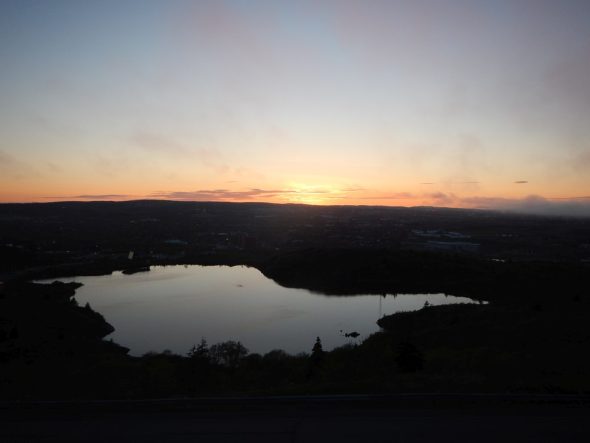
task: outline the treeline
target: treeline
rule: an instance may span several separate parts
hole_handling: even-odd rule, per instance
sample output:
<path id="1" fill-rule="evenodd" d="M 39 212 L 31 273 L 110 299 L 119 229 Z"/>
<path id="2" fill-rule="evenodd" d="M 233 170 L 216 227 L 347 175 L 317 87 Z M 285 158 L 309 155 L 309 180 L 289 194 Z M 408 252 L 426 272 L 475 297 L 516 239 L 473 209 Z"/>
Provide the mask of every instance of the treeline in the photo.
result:
<path id="1" fill-rule="evenodd" d="M 198 341 L 184 356 L 166 352 L 130 357 L 125 348 L 103 339 L 113 328 L 89 306 L 78 306 L 73 297 L 77 285 L 58 283 L 47 285 L 13 282 L 0 286 L 0 395 L 5 398 L 135 398 L 237 394 L 373 393 L 396 392 L 590 392 L 590 331 L 586 321 L 590 317 L 589 274 L 583 266 L 540 263 L 497 263 L 460 257 L 383 251 L 367 252 L 351 250 L 308 250 L 268 257 L 262 270 L 281 284 L 334 293 L 444 292 L 489 301 L 489 304 L 427 306 L 418 311 L 401 313 L 379 319 L 383 332 L 374 334 L 359 344 L 326 351 L 321 348 L 321 340 L 310 344 L 309 353 L 290 355 L 279 349 L 263 355 L 249 352 L 240 342 L 228 342 L 211 345 Z"/>
<path id="2" fill-rule="evenodd" d="M 444 293 L 500 303 L 528 304 L 535 300 L 550 298 L 559 298 L 564 291 L 573 296 L 587 297 L 590 284 L 590 269 L 588 265 L 567 263 L 492 261 L 464 255 L 407 251 L 347 249 L 323 249 L 315 248 L 278 254 L 259 265 L 262 272 L 282 286 L 302 288 L 323 293 L 337 295 L 371 293 L 375 294 L 396 293 Z"/>
<path id="3" fill-rule="evenodd" d="M 292 356 L 279 349 L 263 354 L 252 353 L 240 342 L 230 341 L 209 345 L 204 339 L 180 356 L 169 351 L 148 353 L 140 357 L 129 356 L 126 349 L 102 338 L 113 330 L 90 306 L 78 306 L 73 296 L 75 285 L 55 283 L 50 285 L 27 284 L 5 288 L 0 301 L 2 316 L 0 323 L 0 396 L 5 399 L 142 398 L 213 395 L 342 392 L 364 392 L 368 389 L 378 393 L 394 373 L 421 370 L 422 364 L 416 365 L 406 358 L 407 350 L 397 352 L 392 343 L 377 353 L 370 345 L 347 346 L 328 352 L 323 350 L 320 337 L 310 345 L 310 352 Z"/>
<path id="4" fill-rule="evenodd" d="M 379 320 L 384 331 L 372 335 L 358 345 L 347 345 L 327 352 L 321 345 L 321 338 L 310 344 L 309 352 L 292 355 L 278 349 L 264 354 L 250 353 L 242 343 L 231 341 L 210 345 L 203 339 L 181 356 L 168 351 L 148 353 L 140 357 L 129 356 L 126 349 L 101 338 L 111 330 L 105 321 L 88 306 L 77 306 L 70 297 L 73 289 L 70 285 L 55 284 L 51 285 L 30 285 L 18 291 L 21 305 L 33 309 L 32 299 L 41 310 L 34 321 L 22 321 L 22 316 L 10 319 L 3 308 L 0 340 L 0 392 L 3 399 L 99 399 L 193 397 L 217 395 L 253 395 L 345 393 L 438 392 L 590 392 L 590 356 L 587 352 L 590 336 L 587 325 L 590 302 L 573 297 L 558 306 L 536 304 L 515 309 L 506 305 L 468 305 L 426 306 L 419 311 L 399 313 Z M 12 288 L 0 299 L 4 308 L 12 304 L 16 293 Z"/>
<path id="5" fill-rule="evenodd" d="M 323 349 L 320 338 L 310 345 L 310 352 L 292 355 L 278 349 L 265 354 L 250 353 L 242 343 L 232 341 L 209 345 L 203 339 L 184 355 L 177 355 L 170 352 L 150 353 L 140 357 L 129 356 L 126 349 L 102 339 L 114 329 L 89 306 L 78 306 L 73 297 L 77 284 L 54 283 L 50 285 L 13 283 L 3 288 L 0 297 L 0 397 L 7 399 L 133 398 L 235 394 L 255 394 L 343 392 L 378 392 L 403 388 L 395 377 L 423 370 L 422 358 L 414 359 L 419 353 L 381 333 L 357 346 L 345 346 L 328 352 Z"/>
<path id="6" fill-rule="evenodd" d="M 383 248 L 400 251 L 408 248 L 429 249 L 430 238 L 415 234 L 419 231 L 432 231 L 435 239 L 450 241 L 445 247 L 453 247 L 453 241 L 443 234 L 454 231 L 478 246 L 473 254 L 480 257 L 524 260 L 565 261 L 576 264 L 590 257 L 590 225 L 587 218 L 537 217 L 465 209 L 380 207 L 281 205 L 253 203 L 146 201 L 124 202 L 65 202 L 38 204 L 0 204 L 0 278 L 5 280 L 16 273 L 35 267 L 63 265 L 87 267 L 93 264 L 102 268 L 134 251 L 136 259 L 143 259 L 155 264 L 176 260 L 176 264 L 197 263 L 215 256 L 217 260 L 239 261 L 243 264 L 258 264 L 277 251 L 297 251 L 314 248 L 344 249 L 353 248 L 374 251 Z"/>

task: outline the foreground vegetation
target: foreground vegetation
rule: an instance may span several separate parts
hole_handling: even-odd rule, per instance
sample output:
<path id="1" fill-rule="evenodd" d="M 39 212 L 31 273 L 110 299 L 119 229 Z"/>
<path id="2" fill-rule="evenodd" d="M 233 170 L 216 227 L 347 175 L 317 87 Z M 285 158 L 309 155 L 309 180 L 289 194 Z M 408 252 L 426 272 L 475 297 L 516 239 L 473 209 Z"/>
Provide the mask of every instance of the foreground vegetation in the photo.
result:
<path id="1" fill-rule="evenodd" d="M 490 304 L 468 305 L 427 306 L 418 311 L 401 313 L 379 319 L 383 332 L 374 334 L 358 345 L 349 345 L 327 352 L 321 349 L 321 339 L 310 345 L 310 353 L 289 355 L 279 349 L 263 355 L 251 353 L 240 343 L 228 342 L 210 345 L 196 337 L 196 345 L 183 356 L 168 352 L 147 354 L 141 357 L 128 356 L 126 349 L 102 338 L 112 332 L 112 327 L 88 306 L 82 307 L 75 302 L 75 284 L 42 285 L 17 281 L 5 284 L 0 295 L 0 395 L 4 398 L 136 398 L 189 396 L 330 393 L 440 392 L 590 392 L 590 330 L 587 325 L 590 309 L 588 271 L 581 266 L 540 263 L 491 263 L 458 256 L 442 256 L 394 253 L 385 251 L 321 250 L 314 249 L 270 258 L 261 269 L 280 283 L 336 293 L 342 288 L 364 292 L 420 292 L 436 289 L 486 301 Z"/>

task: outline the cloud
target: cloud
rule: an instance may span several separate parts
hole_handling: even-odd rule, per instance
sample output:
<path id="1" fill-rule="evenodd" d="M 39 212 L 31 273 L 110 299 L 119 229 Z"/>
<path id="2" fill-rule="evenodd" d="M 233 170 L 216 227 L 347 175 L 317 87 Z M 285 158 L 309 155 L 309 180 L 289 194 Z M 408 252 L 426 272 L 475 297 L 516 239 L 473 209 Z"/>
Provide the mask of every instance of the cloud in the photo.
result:
<path id="1" fill-rule="evenodd" d="M 306 188 L 272 189 L 252 188 L 244 190 L 216 189 L 204 189 L 192 191 L 157 191 L 145 197 L 152 198 L 157 198 L 177 200 L 196 201 L 263 201 L 271 199 L 276 199 L 279 201 L 299 201 L 304 202 L 315 196 L 314 201 L 329 199 L 343 199 L 347 198 L 346 192 L 360 191 L 362 188 L 332 190 L 331 189 L 308 187 Z"/>
<path id="2" fill-rule="evenodd" d="M 525 180 L 517 180 L 519 181 L 515 181 L 512 183 L 517 184 L 526 184 L 529 182 Z"/>
<path id="3" fill-rule="evenodd" d="M 590 217 L 590 196 L 574 197 L 554 199 L 550 199 L 537 195 L 531 195 L 521 199 L 512 199 L 492 197 L 472 197 L 460 199 L 461 205 L 467 207 L 516 212 L 521 213 L 543 215 L 565 215 Z"/>
<path id="4" fill-rule="evenodd" d="M 191 157 L 191 151 L 174 140 L 173 140 L 160 134 L 141 132 L 131 136 L 131 141 L 137 146 L 148 152 L 157 153 L 161 153 L 176 157 Z"/>
<path id="5" fill-rule="evenodd" d="M 219 200 L 240 201 L 256 199 L 272 198 L 284 195 L 297 193 L 293 190 L 273 189 L 268 189 L 253 188 L 245 191 L 235 191 L 224 189 L 203 190 L 191 191 L 160 191 L 152 193 L 149 197 L 156 198 L 160 198 L 176 200 L 201 201 L 214 201 Z"/>
<path id="6" fill-rule="evenodd" d="M 62 168 L 58 165 L 52 162 L 46 162 L 45 165 L 47 170 L 52 173 L 61 173 L 63 172 L 63 168 Z"/>
<path id="7" fill-rule="evenodd" d="M 365 189 L 365 188 L 358 186 L 350 186 L 341 189 L 342 192 L 353 192 L 364 191 Z"/>
<path id="8" fill-rule="evenodd" d="M 32 166 L 1 150 L 0 151 L 0 175 L 13 180 L 20 180 L 32 176 L 40 175 Z"/>
<path id="9" fill-rule="evenodd" d="M 328 194 L 332 192 L 332 191 L 326 189 L 309 187 L 310 188 L 306 188 L 294 190 L 293 190 L 289 192 L 294 192 L 302 194 Z"/>
<path id="10" fill-rule="evenodd" d="M 448 194 L 441 192 L 437 192 L 426 195 L 432 201 L 434 205 L 439 206 L 451 206 L 457 203 L 457 199 L 454 194 Z"/>
<path id="11" fill-rule="evenodd" d="M 104 155 L 98 152 L 92 152 L 88 158 L 88 161 L 93 169 L 98 173 L 109 178 L 119 177 L 119 176 L 128 174 L 132 165 L 124 154 L 125 153 L 119 153 L 111 155 Z"/>
<path id="12" fill-rule="evenodd" d="M 60 199 L 58 200 L 70 199 L 79 200 L 77 199 L 90 200 L 116 200 L 133 197 L 133 196 L 126 194 L 81 194 L 83 195 L 67 196 L 56 196 L 42 197 L 45 199 Z"/>
<path id="13" fill-rule="evenodd" d="M 3 167 L 8 167 L 13 165 L 16 161 L 14 157 L 8 154 L 3 151 L 0 151 L 0 166 Z"/>
<path id="14" fill-rule="evenodd" d="M 571 165 L 575 172 L 582 174 L 587 174 L 590 169 L 590 148 L 586 148 L 586 149 L 576 153 L 572 155 Z"/>
<path id="15" fill-rule="evenodd" d="M 412 200 L 414 204 L 442 207 L 453 207 L 505 211 L 519 213 L 541 215 L 554 215 L 590 217 L 590 195 L 576 196 L 561 198 L 547 198 L 537 195 L 530 195 L 524 198 L 518 199 L 495 197 L 483 197 L 479 196 L 467 197 L 461 197 L 452 193 L 437 192 L 416 194 L 406 192 L 399 192 L 386 195 L 361 197 L 365 199 L 386 200 L 401 200 L 405 199 Z"/>
<path id="16" fill-rule="evenodd" d="M 396 193 L 390 193 L 385 195 L 373 196 L 364 196 L 360 198 L 362 199 L 373 200 L 397 200 L 412 199 L 416 198 L 416 195 L 408 192 L 398 192 Z"/>
<path id="17" fill-rule="evenodd" d="M 152 154 L 161 155 L 184 161 L 191 160 L 196 160 L 204 166 L 213 169 L 219 173 L 227 172 L 229 168 L 219 151 L 211 148 L 193 147 L 161 134 L 148 132 L 139 132 L 130 138 L 131 142 L 136 146 L 145 151 Z"/>
<path id="18" fill-rule="evenodd" d="M 276 74 L 283 64 L 290 61 L 276 46 L 275 40 L 281 29 L 272 13 L 272 1 L 263 8 L 256 8 L 256 14 L 249 13 L 238 5 L 219 1 L 191 2 L 191 6 L 184 11 L 177 24 L 176 34 L 181 48 L 192 58 L 197 51 L 201 56 L 213 61 L 215 67 L 222 67 L 216 72 L 233 92 L 246 95 L 254 78 L 261 78 L 277 81 Z"/>

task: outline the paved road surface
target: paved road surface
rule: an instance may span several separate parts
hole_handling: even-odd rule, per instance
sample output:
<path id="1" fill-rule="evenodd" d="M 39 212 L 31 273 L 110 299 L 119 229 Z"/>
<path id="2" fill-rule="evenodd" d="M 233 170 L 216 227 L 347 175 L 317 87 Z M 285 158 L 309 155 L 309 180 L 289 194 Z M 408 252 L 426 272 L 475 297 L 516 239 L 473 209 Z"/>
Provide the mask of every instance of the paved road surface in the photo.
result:
<path id="1" fill-rule="evenodd" d="M 356 442 L 524 442 L 590 442 L 590 407 L 587 402 L 569 401 L 465 401 L 399 400 L 391 402 L 332 397 L 275 400 L 201 401 L 195 403 L 179 401 L 145 404 L 139 402 L 106 404 L 69 403 L 65 404 L 4 404 L 0 406 L 0 442 L 183 442 Z"/>

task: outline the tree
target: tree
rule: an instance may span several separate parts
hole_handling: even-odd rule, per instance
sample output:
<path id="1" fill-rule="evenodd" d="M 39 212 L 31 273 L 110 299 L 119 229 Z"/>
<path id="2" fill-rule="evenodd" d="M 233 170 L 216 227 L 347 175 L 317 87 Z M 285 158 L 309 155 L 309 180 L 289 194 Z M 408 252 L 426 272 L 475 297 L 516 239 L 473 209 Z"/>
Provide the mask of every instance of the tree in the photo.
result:
<path id="1" fill-rule="evenodd" d="M 423 357 L 420 351 L 411 343 L 407 342 L 403 342 L 398 346 L 395 358 L 394 359 L 399 368 L 403 372 L 414 372 L 418 371 L 422 369 L 424 364 Z"/>
<path id="2" fill-rule="evenodd" d="M 187 376 L 190 389 L 196 394 L 209 384 L 211 372 L 211 361 L 210 350 L 206 339 L 202 338 L 200 343 L 197 346 L 193 345 L 187 354 L 188 360 L 188 367 L 189 372 Z"/>
<path id="3" fill-rule="evenodd" d="M 325 355 L 325 350 L 324 352 L 322 345 L 320 337 L 316 337 L 316 341 L 312 349 L 312 352 L 310 358 L 312 365 L 317 366 L 319 366 L 323 360 Z"/>
<path id="4" fill-rule="evenodd" d="M 200 343 L 196 347 L 194 344 L 187 354 L 190 359 L 195 359 L 199 360 L 208 361 L 209 359 L 209 349 L 208 344 L 205 338 L 202 338 Z"/>
<path id="5" fill-rule="evenodd" d="M 248 355 L 249 350 L 239 342 L 232 341 L 228 341 L 213 345 L 210 349 L 209 353 L 212 361 L 222 366 L 232 369 L 236 369 L 239 365 L 242 359 Z"/>
<path id="6" fill-rule="evenodd" d="M 312 356 L 315 355 L 319 355 L 324 353 L 323 349 L 321 341 L 322 340 L 318 337 L 316 337 L 316 341 L 312 349 Z"/>

